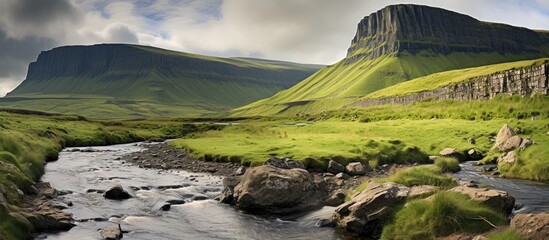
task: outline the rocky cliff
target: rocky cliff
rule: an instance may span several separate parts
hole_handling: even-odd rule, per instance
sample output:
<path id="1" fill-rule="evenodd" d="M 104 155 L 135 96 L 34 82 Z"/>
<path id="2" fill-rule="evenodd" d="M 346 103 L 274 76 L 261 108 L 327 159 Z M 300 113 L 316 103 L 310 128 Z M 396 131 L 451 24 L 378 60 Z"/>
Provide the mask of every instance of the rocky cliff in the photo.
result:
<path id="1" fill-rule="evenodd" d="M 406 104 L 426 100 L 431 100 L 438 101 L 452 99 L 461 101 L 476 100 L 484 100 L 491 99 L 500 94 L 509 95 L 516 95 L 525 97 L 529 97 L 536 94 L 549 95 L 549 63 L 545 62 L 544 64 L 525 68 L 508 70 L 490 75 L 470 79 L 464 82 L 447 86 L 429 91 L 425 91 L 403 96 L 374 99 L 369 99 L 355 103 L 350 106 L 357 107 L 366 107 L 389 104 Z"/>
<path id="2" fill-rule="evenodd" d="M 549 44 L 549 34 L 544 32 L 537 32 L 529 29 L 494 23 L 482 22 L 472 17 L 443 9 L 426 6 L 414 5 L 391 5 L 363 18 L 358 25 L 357 31 L 347 55 L 346 63 L 350 63 L 362 58 L 374 59 L 383 55 L 407 51 L 414 54 L 422 50 L 426 50 L 432 53 L 448 54 L 454 52 L 466 52 L 470 53 L 489 52 L 494 52 L 502 54 L 519 53 L 526 53 L 537 54 L 542 53 L 539 48 L 543 45 Z"/>

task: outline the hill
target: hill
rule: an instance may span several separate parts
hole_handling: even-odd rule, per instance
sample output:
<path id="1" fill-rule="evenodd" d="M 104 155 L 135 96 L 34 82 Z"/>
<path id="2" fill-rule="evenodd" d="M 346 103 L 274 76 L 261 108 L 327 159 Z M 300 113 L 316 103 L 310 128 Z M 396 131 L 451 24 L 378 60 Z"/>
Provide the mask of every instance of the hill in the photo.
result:
<path id="1" fill-rule="evenodd" d="M 549 33 L 495 23 L 483 22 L 466 15 L 438 8 L 415 5 L 392 5 L 371 14 L 360 21 L 346 57 L 334 65 L 325 67 L 310 77 L 291 88 L 268 98 L 243 107 L 234 111 L 234 115 L 259 115 L 311 113 L 340 108 L 352 102 L 356 99 L 402 82 L 440 72 L 522 60 L 543 58 L 549 56 Z"/>
<path id="2" fill-rule="evenodd" d="M 121 44 L 102 44 L 90 46 L 65 46 L 42 52 L 36 61 L 29 65 L 27 77 L 19 86 L 0 101 L 2 107 L 11 107 L 54 112 L 78 114 L 89 117 L 102 118 L 124 118 L 169 117 L 175 116 L 192 117 L 229 109 L 247 104 L 262 98 L 268 97 L 281 90 L 292 86 L 318 70 L 322 66 L 256 59 L 210 57 L 144 46 Z"/>

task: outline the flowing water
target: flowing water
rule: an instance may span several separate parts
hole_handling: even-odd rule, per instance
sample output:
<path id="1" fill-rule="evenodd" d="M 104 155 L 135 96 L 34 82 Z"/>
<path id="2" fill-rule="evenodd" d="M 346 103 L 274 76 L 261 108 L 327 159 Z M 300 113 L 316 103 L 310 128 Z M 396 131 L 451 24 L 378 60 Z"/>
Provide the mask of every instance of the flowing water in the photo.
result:
<path id="1" fill-rule="evenodd" d="M 258 217 L 241 212 L 228 205 L 222 204 L 210 199 L 218 195 L 222 189 L 221 178 L 207 174 L 200 174 L 181 171 L 163 171 L 151 169 L 143 169 L 116 159 L 128 153 L 143 150 L 142 145 L 126 144 L 92 148 L 97 152 L 72 152 L 70 148 L 60 153 L 59 160 L 47 164 L 43 181 L 50 182 L 53 187 L 61 191 L 71 191 L 72 193 L 59 197 L 64 200 L 72 202 L 73 206 L 66 209 L 76 220 L 97 219 L 77 223 L 76 227 L 67 232 L 41 235 L 37 238 L 58 239 L 98 239 L 98 229 L 115 226 L 120 223 L 124 231 L 130 231 L 124 235 L 124 239 L 292 239 L 342 239 L 333 228 L 316 228 L 316 222 L 320 219 L 330 217 L 334 208 L 326 207 L 320 210 L 288 220 Z M 118 201 L 105 199 L 100 193 L 88 192 L 88 189 L 106 189 L 115 184 L 120 184 L 135 197 L 127 200 Z M 169 211 L 158 210 L 166 201 L 173 199 L 186 200 L 184 205 L 173 205 Z"/>
<path id="2" fill-rule="evenodd" d="M 181 171 L 165 171 L 141 168 L 117 159 L 129 153 L 143 150 L 143 144 L 126 144 L 101 147 L 93 147 L 95 152 L 73 151 L 69 148 L 60 153 L 59 160 L 46 164 L 46 173 L 43 177 L 43 181 L 51 183 L 53 187 L 61 191 L 72 192 L 59 198 L 66 202 L 72 202 L 73 206 L 65 210 L 73 213 L 78 225 L 67 232 L 43 234 L 37 238 L 58 239 L 98 239 L 98 229 L 113 227 L 120 223 L 123 230 L 130 232 L 123 235 L 125 239 L 312 239 L 346 239 L 333 228 L 316 228 L 317 220 L 331 217 L 334 208 L 329 207 L 287 220 L 259 217 L 243 213 L 230 206 L 210 200 L 222 191 L 221 178 L 207 174 L 200 174 Z M 508 192 L 516 198 L 516 203 L 524 206 L 516 212 L 549 212 L 549 185 L 530 181 L 495 178 L 479 172 L 470 162 L 462 164 L 462 171 L 454 175 L 463 180 L 473 180 Z M 105 199 L 102 194 L 87 191 L 91 189 L 105 190 L 115 184 L 120 184 L 135 197 L 127 200 L 118 201 Z M 186 200 L 185 204 L 172 206 L 170 211 L 161 211 L 160 208 L 167 200 Z"/>
<path id="3" fill-rule="evenodd" d="M 483 172 L 483 166 L 474 166 L 475 162 L 466 162 L 461 164 L 460 165 L 463 170 L 453 175 L 461 180 L 468 181 L 473 181 L 481 185 L 486 185 L 492 188 L 502 190 L 507 192 L 516 199 L 516 206 L 523 206 L 513 212 L 515 213 L 528 213 L 549 212 L 549 184 L 538 182 L 516 179 L 508 179 L 495 177 Z"/>

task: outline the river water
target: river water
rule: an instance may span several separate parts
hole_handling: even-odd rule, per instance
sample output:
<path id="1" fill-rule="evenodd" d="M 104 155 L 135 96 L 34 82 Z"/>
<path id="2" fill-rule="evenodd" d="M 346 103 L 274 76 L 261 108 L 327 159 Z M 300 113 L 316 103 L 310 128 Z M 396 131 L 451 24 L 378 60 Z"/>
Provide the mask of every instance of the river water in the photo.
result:
<path id="1" fill-rule="evenodd" d="M 46 164 L 46 173 L 42 179 L 58 190 L 73 192 L 59 198 L 66 202 L 72 202 L 73 206 L 65 210 L 72 213 L 77 222 L 77 226 L 67 232 L 43 234 L 36 238 L 78 240 L 99 239 L 98 229 L 120 225 L 129 233 L 124 234 L 124 239 L 316 239 L 348 239 L 333 228 L 320 228 L 315 226 L 318 220 L 330 217 L 335 208 L 327 207 L 305 215 L 283 220 L 275 218 L 265 218 L 246 214 L 227 205 L 210 200 L 222 191 L 222 178 L 206 174 L 181 171 L 165 171 L 141 168 L 117 159 L 129 153 L 144 150 L 144 144 L 125 144 L 102 147 L 93 147 L 94 152 L 73 151 L 70 147 L 60 153 L 59 160 Z M 477 168 L 470 163 L 463 163 L 461 172 L 454 175 L 463 180 L 471 180 L 507 191 L 517 199 L 517 203 L 525 206 L 516 212 L 549 212 L 549 184 L 527 181 L 495 178 L 479 172 Z M 119 201 L 106 199 L 99 193 L 87 191 L 91 189 L 105 190 L 115 184 L 120 184 L 135 197 L 127 200 Z M 185 204 L 172 206 L 168 212 L 159 209 L 167 200 L 186 200 Z"/>
<path id="2" fill-rule="evenodd" d="M 156 239 L 344 239 L 332 228 L 316 228 L 316 222 L 320 219 L 330 217 L 334 208 L 329 207 L 289 220 L 282 220 L 275 218 L 264 218 L 246 214 L 231 207 L 211 199 L 222 191 L 222 178 L 206 174 L 199 174 L 182 171 L 163 171 L 151 169 L 143 169 L 116 159 L 128 153 L 143 150 L 142 144 L 127 144 L 93 148 L 97 152 L 72 152 L 70 147 L 60 153 L 59 160 L 46 164 L 46 173 L 42 179 L 58 190 L 73 192 L 59 198 L 74 204 L 65 211 L 71 212 L 76 220 L 96 219 L 101 221 L 77 222 L 77 226 L 67 232 L 41 235 L 37 238 L 76 240 L 99 239 L 98 228 L 115 227 L 120 223 L 124 231 L 131 231 L 123 235 L 125 239 L 141 239 L 145 240 Z M 87 193 L 88 189 L 106 189 L 115 184 L 120 184 L 136 198 L 120 201 L 106 199 L 99 193 Z M 169 211 L 158 210 L 166 201 L 173 199 L 186 200 L 184 205 L 173 205 Z"/>
<path id="3" fill-rule="evenodd" d="M 549 212 L 549 184 L 538 182 L 516 179 L 508 179 L 496 177 L 487 174 L 482 171 L 483 166 L 475 166 L 475 162 L 465 162 L 460 165 L 463 170 L 453 175 L 463 181 L 474 181 L 480 185 L 487 185 L 491 188 L 502 190 L 507 192 L 516 199 L 516 206 L 523 206 L 523 207 L 514 211 L 514 213 L 528 213 Z"/>

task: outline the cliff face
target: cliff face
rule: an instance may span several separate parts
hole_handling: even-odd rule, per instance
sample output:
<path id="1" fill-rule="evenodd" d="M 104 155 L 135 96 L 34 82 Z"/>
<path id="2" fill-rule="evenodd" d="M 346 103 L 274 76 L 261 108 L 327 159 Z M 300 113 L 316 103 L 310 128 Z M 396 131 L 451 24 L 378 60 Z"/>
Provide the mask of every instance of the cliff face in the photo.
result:
<path id="1" fill-rule="evenodd" d="M 500 94 L 509 95 L 516 95 L 525 97 L 529 97 L 536 94 L 549 95 L 549 63 L 545 63 L 540 66 L 534 66 L 526 68 L 516 69 L 506 71 L 486 76 L 471 79 L 462 83 L 451 85 L 433 90 L 420 92 L 404 96 L 392 97 L 376 99 L 371 99 L 359 102 L 351 105 L 357 107 L 366 107 L 389 104 L 407 104 L 424 100 L 431 100 L 438 101 L 452 99 L 463 101 L 476 100 L 484 100 L 491 99 Z"/>
<path id="2" fill-rule="evenodd" d="M 518 53 L 530 53 L 537 54 L 541 53 L 539 47 L 549 43 L 549 34 L 502 24 L 482 22 L 469 16 L 438 8 L 415 5 L 393 5 L 380 10 L 364 18 L 358 25 L 357 31 L 347 55 L 346 62 L 351 63 L 361 58 L 374 59 L 382 55 L 407 51 L 413 54 L 423 50 L 427 50 L 434 53 L 448 54 L 454 52 L 496 52 L 501 54 Z"/>

